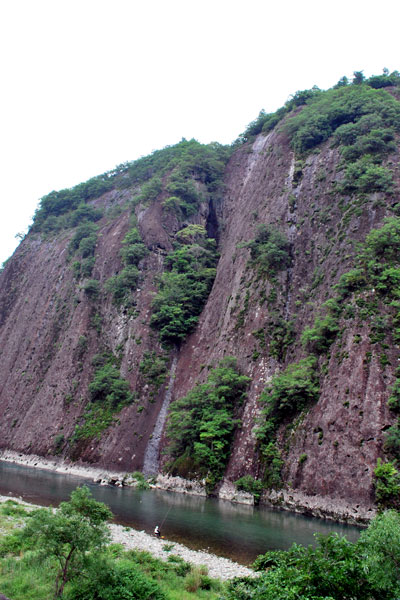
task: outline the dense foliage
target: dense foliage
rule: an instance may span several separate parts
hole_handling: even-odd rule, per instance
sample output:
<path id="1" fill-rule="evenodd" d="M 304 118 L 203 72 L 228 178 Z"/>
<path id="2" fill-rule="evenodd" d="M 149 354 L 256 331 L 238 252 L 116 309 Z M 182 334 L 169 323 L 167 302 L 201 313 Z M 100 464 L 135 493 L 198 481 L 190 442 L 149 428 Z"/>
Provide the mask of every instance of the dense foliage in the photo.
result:
<path id="1" fill-rule="evenodd" d="M 261 110 L 257 118 L 249 124 L 245 131 L 236 139 L 236 144 L 240 144 L 252 140 L 254 136 L 262 132 L 267 133 L 276 127 L 276 125 L 282 121 L 284 117 L 302 105 L 308 105 L 319 101 L 326 92 L 322 92 L 316 85 L 312 89 L 300 90 L 291 96 L 283 106 L 273 113 L 266 113 L 265 110 Z M 355 72 L 351 86 L 347 77 L 342 77 L 333 89 L 343 91 L 343 88 L 348 89 L 360 89 L 360 84 L 363 84 L 362 88 L 372 88 L 376 90 L 392 86 L 400 86 L 400 75 L 398 71 L 389 73 L 385 68 L 383 74 L 366 79 L 361 72 Z M 327 124 L 323 117 L 320 122 L 316 117 L 315 122 L 314 137 L 324 136 L 327 128 L 331 126 L 329 119 Z M 317 134 L 318 124 L 320 124 L 322 129 L 321 134 Z M 320 143 L 321 139 L 315 143 Z"/>
<path id="2" fill-rule="evenodd" d="M 106 291 L 112 294 L 114 303 L 118 305 L 122 305 L 127 308 L 134 306 L 134 301 L 132 296 L 132 292 L 137 286 L 140 276 L 140 261 L 148 255 L 148 250 L 142 240 L 139 230 L 135 224 L 126 235 L 122 242 L 121 256 L 123 267 L 120 272 L 108 279 L 105 285 Z"/>
<path id="3" fill-rule="evenodd" d="M 93 222 L 98 220 L 102 217 L 102 212 L 87 204 L 87 202 L 98 197 L 111 189 L 112 183 L 106 174 L 91 179 L 72 188 L 59 191 L 54 191 L 42 198 L 34 217 L 33 231 L 41 231 L 45 232 L 56 231 L 66 228 L 75 226 L 83 221 Z"/>
<path id="4" fill-rule="evenodd" d="M 393 507 L 400 508 L 400 475 L 394 463 L 390 461 L 384 462 L 378 457 L 377 465 L 374 471 L 374 477 L 376 502 L 381 508 L 388 507 Z"/>
<path id="5" fill-rule="evenodd" d="M 92 381 L 89 385 L 89 390 L 91 401 L 104 404 L 116 408 L 130 403 L 133 397 L 131 393 L 129 384 L 125 379 L 121 378 L 119 370 L 112 360 L 96 370 Z"/>
<path id="6" fill-rule="evenodd" d="M 39 600 L 61 597 L 65 600 L 183 600 L 190 594 L 192 599 L 215 600 L 222 584 L 208 576 L 206 568 L 191 566 L 179 556 L 167 552 L 167 544 L 159 547 L 165 550 L 167 560 L 156 559 L 148 553 L 134 550 L 126 551 L 119 545 L 104 545 L 110 538 L 104 522 L 112 516 L 106 505 L 93 500 L 87 488 L 81 488 L 72 493 L 70 501 L 63 503 L 59 510 L 45 509 L 27 511 L 11 499 L 0 505 L 0 590 L 14 600 Z"/>
<path id="7" fill-rule="evenodd" d="M 83 415 L 82 422 L 76 426 L 74 434 L 72 438 L 72 443 L 76 443 L 80 440 L 90 439 L 94 437 L 100 437 L 101 433 L 114 422 L 114 414 L 120 412 L 124 406 L 126 406 L 134 401 L 134 395 L 131 391 L 129 382 L 120 376 L 119 363 L 117 358 L 110 353 L 105 353 L 93 356 L 93 363 L 95 370 L 92 381 L 89 385 L 88 389 L 90 400 Z"/>
<path id="8" fill-rule="evenodd" d="M 167 188 L 169 194 L 178 198 L 178 206 L 184 214 L 191 214 L 200 198 L 191 179 L 201 181 L 212 196 L 217 198 L 221 190 L 223 170 L 231 151 L 229 147 L 215 143 L 204 145 L 192 139 L 188 141 L 184 139 L 177 144 L 154 152 L 150 155 L 118 166 L 113 170 L 93 178 L 72 188 L 53 192 L 41 198 L 39 207 L 34 215 L 33 231 L 56 232 L 66 228 L 74 227 L 84 221 L 98 221 L 103 213 L 89 204 L 105 193 L 115 189 L 141 186 L 141 190 L 136 194 L 135 202 L 149 202 L 155 199 L 162 189 L 162 178 L 169 173 Z"/>
<path id="9" fill-rule="evenodd" d="M 123 186 L 140 184 L 140 191 L 134 196 L 134 204 L 149 204 L 163 193 L 164 198 L 162 203 L 164 211 L 174 213 L 179 219 L 195 214 L 201 201 L 206 199 L 200 187 L 213 199 L 219 199 L 223 187 L 222 178 L 225 165 L 230 155 L 231 148 L 215 143 L 203 145 L 194 140 L 187 141 L 183 139 L 180 143 L 155 152 L 150 155 L 123 167 Z"/>
<path id="10" fill-rule="evenodd" d="M 294 544 L 289 551 L 270 551 L 255 560 L 254 567 L 261 572 L 259 578 L 238 578 L 229 584 L 226 600 L 389 600 L 399 597 L 400 589 L 400 515 L 393 511 L 388 511 L 374 519 L 367 530 L 362 533 L 358 542 L 352 543 L 336 534 L 326 536 L 316 535 L 317 545 L 305 547 Z"/>
<path id="11" fill-rule="evenodd" d="M 272 278 L 278 272 L 289 267 L 291 263 L 290 244 L 285 235 L 271 226 L 267 226 L 264 224 L 258 225 L 255 239 L 241 245 L 250 248 L 251 260 L 252 266 L 262 273 Z"/>
<path id="12" fill-rule="evenodd" d="M 55 513 L 46 509 L 38 510 L 29 521 L 24 531 L 24 536 L 34 539 L 35 544 L 43 554 L 44 557 L 54 557 L 58 565 L 55 581 L 55 591 L 54 598 L 61 598 L 66 583 L 72 579 L 77 577 L 85 567 L 87 552 L 101 549 L 109 539 L 109 533 L 106 527 L 106 521 L 112 517 L 111 511 L 103 504 L 94 500 L 87 487 L 81 487 L 72 492 L 70 501 L 61 503 L 59 508 Z"/>
<path id="13" fill-rule="evenodd" d="M 260 400 L 263 406 L 262 415 L 257 433 L 262 455 L 271 452 L 271 444 L 274 439 L 276 431 L 279 425 L 316 401 L 319 395 L 319 382 L 317 368 L 317 362 L 315 357 L 311 356 L 296 363 L 291 364 L 283 371 L 275 375 L 262 393 Z"/>
<path id="14" fill-rule="evenodd" d="M 235 359 L 230 356 L 221 361 L 218 367 L 210 371 L 206 383 L 196 385 L 186 396 L 172 403 L 168 425 L 167 432 L 170 443 L 168 451 L 172 459 L 169 465 L 169 470 L 172 474 L 176 474 L 191 478 L 203 476 L 210 491 L 223 475 L 230 452 L 230 447 L 235 430 L 240 423 L 239 410 L 246 394 L 246 389 L 250 381 L 248 377 L 241 375 L 238 370 Z"/>
<path id="15" fill-rule="evenodd" d="M 134 564 L 128 560 L 114 561 L 104 558 L 99 560 L 93 557 L 86 569 L 86 577 L 75 581 L 65 595 L 65 600 L 166 600 L 166 596 L 162 591 L 158 583 L 150 579 Z"/>
<path id="16" fill-rule="evenodd" d="M 316 95 L 309 99 L 301 111 L 288 119 L 285 127 L 291 138 L 293 147 L 297 152 L 301 153 L 311 149 L 335 134 L 335 138 L 338 143 L 347 144 L 345 154 L 350 152 L 352 146 L 352 156 L 347 157 L 353 159 L 360 156 L 362 150 L 369 153 L 387 151 L 386 143 L 394 139 L 389 135 L 389 139 L 383 141 L 389 132 L 391 134 L 399 128 L 400 105 L 398 101 L 386 91 L 373 89 L 367 85 L 360 86 L 349 86 L 332 89 Z M 374 145 L 373 139 L 381 139 L 381 144 Z M 383 128 L 381 137 L 374 128 L 379 130 Z"/>
<path id="17" fill-rule="evenodd" d="M 166 258 L 165 262 L 166 270 L 159 279 L 159 291 L 153 302 L 153 312 L 150 323 L 153 328 L 158 330 L 161 341 L 166 344 L 178 344 L 192 330 L 197 323 L 199 315 L 209 294 L 215 277 L 217 257 L 215 240 L 207 238 L 205 228 L 198 226 L 192 226 L 178 232 L 177 237 L 182 242 L 176 242 L 175 248 Z"/>
<path id="18" fill-rule="evenodd" d="M 193 175 L 197 177 L 214 191 L 217 191 L 225 164 L 230 154 L 229 147 L 214 143 L 203 145 L 193 139 L 189 140 L 182 139 L 178 144 L 166 147 L 136 161 L 122 165 L 116 170 L 124 176 L 124 185 L 140 184 L 149 181 L 154 177 L 161 178 L 172 170 L 176 175 L 180 174 L 185 180 Z"/>
<path id="19" fill-rule="evenodd" d="M 372 87 L 366 83 L 361 85 L 343 86 L 334 88 L 307 100 L 307 105 L 299 112 L 286 120 L 285 129 L 291 138 L 292 146 L 297 153 L 304 154 L 332 136 L 333 144 L 338 146 L 342 159 L 343 178 L 337 185 L 338 192 L 365 194 L 373 192 L 381 192 L 392 193 L 394 188 L 392 172 L 382 164 L 386 156 L 396 150 L 395 137 L 400 130 L 400 102 L 385 90 Z"/>

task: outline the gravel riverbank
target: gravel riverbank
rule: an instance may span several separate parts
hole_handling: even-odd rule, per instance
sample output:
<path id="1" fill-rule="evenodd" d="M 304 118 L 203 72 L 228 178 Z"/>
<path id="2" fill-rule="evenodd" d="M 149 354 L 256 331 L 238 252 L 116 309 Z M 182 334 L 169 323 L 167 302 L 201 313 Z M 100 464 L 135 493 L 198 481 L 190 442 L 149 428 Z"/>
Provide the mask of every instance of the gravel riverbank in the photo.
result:
<path id="1" fill-rule="evenodd" d="M 225 558 L 203 551 L 192 550 L 181 544 L 169 541 L 165 539 L 158 539 L 150 535 L 143 531 L 138 531 L 130 528 L 115 524 L 110 524 L 109 526 L 111 533 L 112 542 L 121 544 L 127 549 L 136 549 L 145 551 L 162 560 L 167 560 L 169 554 L 179 555 L 187 562 L 196 565 L 206 565 L 210 576 L 217 579 L 225 580 L 241 576 L 250 576 L 256 574 L 251 569 Z M 31 508 L 37 508 L 35 505 L 29 504 L 18 498 L 4 496 L 0 496 L 0 503 L 11 499 Z"/>

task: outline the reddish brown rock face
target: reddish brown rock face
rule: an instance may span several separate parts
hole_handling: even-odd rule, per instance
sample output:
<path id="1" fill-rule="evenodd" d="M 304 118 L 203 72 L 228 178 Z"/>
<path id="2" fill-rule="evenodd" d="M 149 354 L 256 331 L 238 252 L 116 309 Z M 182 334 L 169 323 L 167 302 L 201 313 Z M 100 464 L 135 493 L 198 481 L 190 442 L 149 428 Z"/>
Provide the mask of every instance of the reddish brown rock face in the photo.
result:
<path id="1" fill-rule="evenodd" d="M 163 400 L 166 383 L 151 397 L 148 383 L 138 369 L 145 352 L 161 350 L 156 334 L 149 326 L 157 275 L 163 272 L 165 254 L 171 250 L 175 233 L 187 222 L 203 225 L 217 235 L 220 257 L 214 284 L 195 331 L 179 347 L 173 398 L 186 394 L 223 356 L 235 355 L 243 372 L 252 379 L 242 417 L 243 424 L 235 437 L 225 478 L 232 481 L 247 473 L 258 476 L 260 468 L 254 432 L 260 411 L 259 396 L 274 373 L 305 355 L 299 338 L 305 326 L 311 324 L 320 305 L 331 296 L 341 274 L 351 268 L 355 241 L 362 241 L 370 230 L 382 223 L 387 211 L 377 194 L 343 224 L 342 211 L 331 184 L 338 178 L 338 152 L 325 143 L 319 153 L 308 156 L 294 182 L 294 156 L 283 133 L 273 132 L 235 151 L 226 168 L 224 198 L 214 207 L 204 202 L 197 213 L 184 223 L 162 211 L 162 197 L 146 208 L 136 207 L 139 229 L 150 253 L 142 262 L 143 277 L 133 294 L 137 306 L 135 316 L 115 306 L 105 291 L 94 303 L 74 279 L 67 248 L 71 234 L 66 232 L 55 237 L 28 234 L 0 276 L 0 444 L 2 448 L 42 455 L 55 454 L 57 436 L 63 436 L 62 454 L 75 460 L 124 471 L 141 469 L 145 450 Z M 382 367 L 368 337 L 369 328 L 347 328 L 332 348 L 322 379 L 319 403 L 311 407 L 290 434 L 281 429 L 278 435 L 284 458 L 283 480 L 296 491 L 367 506 L 373 502 L 372 473 L 378 456 L 382 454 L 382 432 L 393 420 L 386 406 L 388 388 L 393 381 L 393 367 Z M 71 448 L 68 442 L 88 403 L 88 387 L 93 375 L 92 356 L 106 347 L 122 356 L 121 373 L 137 393 L 137 402 L 123 409 L 100 438 Z M 282 231 L 292 243 L 292 267 L 277 274 L 275 282 L 259 276 L 248 264 L 250 252 L 239 245 L 254 238 L 259 223 L 272 224 Z M 129 227 L 129 212 L 123 208 L 118 216 L 101 218 L 93 275 L 102 285 L 121 268 L 120 247 Z M 264 348 L 253 332 L 265 331 L 273 313 L 294 322 L 295 338 L 282 361 L 270 355 L 267 335 Z M 111 191 L 94 203 L 107 207 L 120 203 L 122 207 L 129 196 L 129 189 L 118 198 Z M 391 365 L 397 360 L 398 348 L 389 348 Z M 79 349 L 82 336 L 87 340 L 84 352 Z M 307 460 L 299 463 L 300 455 L 307 454 Z M 354 335 L 362 336 L 355 344 Z"/>

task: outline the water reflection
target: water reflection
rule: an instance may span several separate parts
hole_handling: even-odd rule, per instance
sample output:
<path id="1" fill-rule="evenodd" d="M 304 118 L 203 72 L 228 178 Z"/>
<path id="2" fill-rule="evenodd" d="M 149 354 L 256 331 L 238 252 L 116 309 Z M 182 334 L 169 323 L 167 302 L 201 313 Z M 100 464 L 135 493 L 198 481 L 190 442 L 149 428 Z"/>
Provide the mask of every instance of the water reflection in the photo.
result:
<path id="1" fill-rule="evenodd" d="M 235 505 L 228 502 L 155 490 L 140 490 L 97 485 L 83 478 L 15 465 L 0 461 L 0 494 L 18 495 L 30 502 L 45 505 L 55 505 L 68 498 L 71 492 L 78 485 L 87 484 L 96 499 L 109 505 L 118 522 L 151 533 L 156 524 L 162 526 L 162 534 L 170 540 L 180 542 L 197 549 L 207 549 L 217 554 L 229 557 L 245 564 L 252 562 L 257 555 L 271 549 L 287 549 L 294 542 L 307 545 L 314 542 L 314 532 L 327 533 L 334 531 L 347 536 L 351 541 L 358 537 L 358 528 L 282 511 L 243 505 Z"/>

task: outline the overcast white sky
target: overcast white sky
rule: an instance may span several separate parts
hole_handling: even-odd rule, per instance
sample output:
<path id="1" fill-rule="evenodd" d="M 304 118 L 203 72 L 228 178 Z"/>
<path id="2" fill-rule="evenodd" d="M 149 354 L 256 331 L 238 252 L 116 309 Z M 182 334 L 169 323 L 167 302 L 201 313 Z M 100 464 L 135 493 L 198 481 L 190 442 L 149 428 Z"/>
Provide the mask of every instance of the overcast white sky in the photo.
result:
<path id="1" fill-rule="evenodd" d="M 333 86 L 343 74 L 351 77 L 354 70 L 364 70 L 366 75 L 380 74 L 383 67 L 400 70 L 398 25 L 400 9 L 399 0 L 338 0 L 331 2 L 319 0 L 150 0 L 3 0 L 0 4 L 0 48 L 1 64 L 0 121 L 1 209 L 0 232 L 0 263 L 10 255 L 17 243 L 14 234 L 27 229 L 40 197 L 55 189 L 69 187 L 116 166 L 186 137 L 205 142 L 231 143 L 262 108 L 273 112 L 295 91 L 317 85 L 323 89 Z"/>

